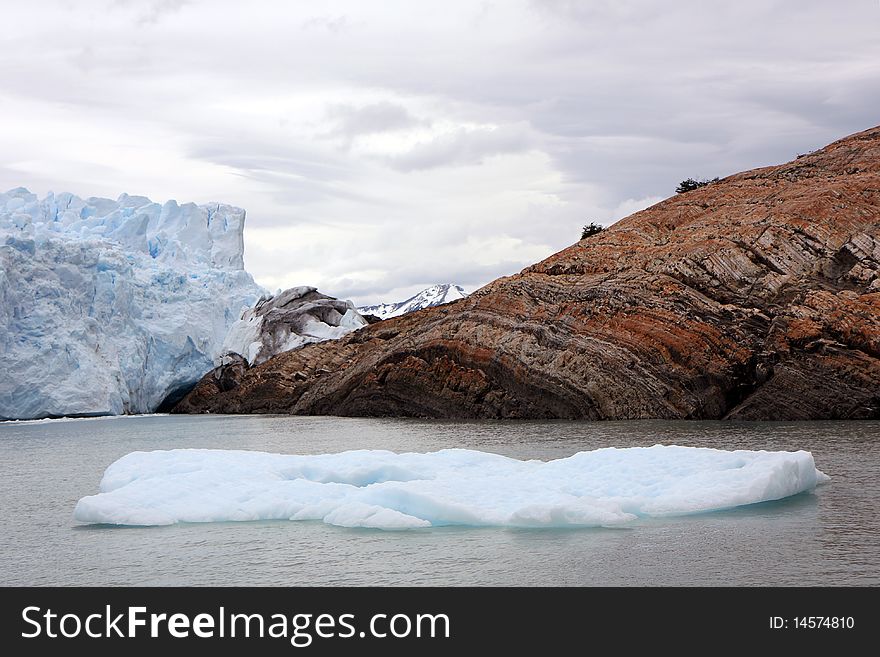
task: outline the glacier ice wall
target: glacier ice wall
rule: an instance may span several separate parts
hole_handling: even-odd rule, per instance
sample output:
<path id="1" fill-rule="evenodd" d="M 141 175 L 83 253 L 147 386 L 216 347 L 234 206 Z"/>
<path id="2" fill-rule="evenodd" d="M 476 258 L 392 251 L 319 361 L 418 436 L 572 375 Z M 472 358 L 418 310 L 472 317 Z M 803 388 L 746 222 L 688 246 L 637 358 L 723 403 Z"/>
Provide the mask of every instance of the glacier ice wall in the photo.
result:
<path id="1" fill-rule="evenodd" d="M 42 200 L 22 187 L 0 195 L 0 368 L 0 418 L 30 419 L 51 416 L 152 412 L 169 396 L 193 384 L 214 365 L 228 329 L 264 292 L 243 269 L 244 210 L 221 204 L 152 203 L 148 198 L 123 194 L 117 201 L 100 198 L 81 199 L 69 193 L 51 194 Z"/>
<path id="2" fill-rule="evenodd" d="M 610 526 L 630 522 L 640 517 L 672 516 L 717 510 L 784 498 L 812 489 L 829 478 L 817 470 L 810 452 L 727 451 L 715 449 L 656 445 L 650 448 L 598 449 L 547 462 L 535 460 L 525 461 L 473 450 L 449 449 L 431 453 L 396 453 L 380 450 L 362 450 L 320 455 L 286 455 L 247 451 L 187 449 L 130 453 L 109 466 L 102 479 L 99 494 L 80 499 L 73 515 L 79 522 L 127 525 L 162 525 L 184 522 L 268 520 L 319 520 L 332 525 L 394 530 L 447 525 L 538 527 Z"/>

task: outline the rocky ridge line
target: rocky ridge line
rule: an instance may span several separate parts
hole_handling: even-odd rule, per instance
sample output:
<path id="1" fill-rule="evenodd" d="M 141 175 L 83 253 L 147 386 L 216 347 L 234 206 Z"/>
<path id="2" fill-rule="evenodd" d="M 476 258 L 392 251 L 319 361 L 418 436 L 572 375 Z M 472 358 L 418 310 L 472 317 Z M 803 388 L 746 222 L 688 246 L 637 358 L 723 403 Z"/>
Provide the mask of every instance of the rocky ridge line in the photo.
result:
<path id="1" fill-rule="evenodd" d="M 338 340 L 282 354 L 244 373 L 227 390 L 219 390 L 214 376 L 206 376 L 177 408 L 176 412 L 272 413 L 448 417 L 628 419 L 640 418 L 763 419 L 880 418 L 880 128 L 871 128 L 786 164 L 743 172 L 645 209 L 513 276 L 499 279 L 464 299 L 382 322 Z"/>

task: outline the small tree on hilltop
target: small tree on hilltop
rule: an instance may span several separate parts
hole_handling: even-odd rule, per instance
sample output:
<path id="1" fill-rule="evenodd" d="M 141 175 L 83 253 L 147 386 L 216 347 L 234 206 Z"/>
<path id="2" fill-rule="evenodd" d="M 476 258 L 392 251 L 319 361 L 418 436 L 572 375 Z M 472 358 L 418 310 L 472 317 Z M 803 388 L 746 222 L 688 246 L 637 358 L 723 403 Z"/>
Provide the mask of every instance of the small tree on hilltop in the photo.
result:
<path id="1" fill-rule="evenodd" d="M 710 180 L 705 179 L 699 180 L 691 178 L 682 181 L 675 190 L 677 194 L 685 193 L 708 185 L 719 181 L 718 176 Z"/>
<path id="2" fill-rule="evenodd" d="M 590 222 L 588 225 L 583 226 L 581 240 L 591 236 L 599 233 L 604 230 L 603 226 L 594 222 Z"/>

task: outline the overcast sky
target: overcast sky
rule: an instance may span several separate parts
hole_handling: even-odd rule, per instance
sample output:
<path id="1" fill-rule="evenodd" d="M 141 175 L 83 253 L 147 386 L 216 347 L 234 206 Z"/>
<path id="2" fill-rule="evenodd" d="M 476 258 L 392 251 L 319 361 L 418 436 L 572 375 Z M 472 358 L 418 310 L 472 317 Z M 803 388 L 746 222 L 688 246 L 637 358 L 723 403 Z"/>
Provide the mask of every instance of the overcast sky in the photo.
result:
<path id="1" fill-rule="evenodd" d="M 116 198 L 122 191 L 162 200 L 230 203 L 247 209 L 245 267 L 268 289 L 311 283 L 327 293 L 363 302 L 399 300 L 435 282 L 457 282 L 469 290 L 519 269 L 578 240 L 581 225 L 592 220 L 607 224 L 670 195 L 681 178 L 718 176 L 781 161 L 880 122 L 880 5 L 877 0 L 676 2 L 583 1 L 354 1 L 346 2 L 125 0 L 40 2 L 5 5 L 0 38 L 0 189 L 24 186 L 41 195 L 50 190 Z"/>

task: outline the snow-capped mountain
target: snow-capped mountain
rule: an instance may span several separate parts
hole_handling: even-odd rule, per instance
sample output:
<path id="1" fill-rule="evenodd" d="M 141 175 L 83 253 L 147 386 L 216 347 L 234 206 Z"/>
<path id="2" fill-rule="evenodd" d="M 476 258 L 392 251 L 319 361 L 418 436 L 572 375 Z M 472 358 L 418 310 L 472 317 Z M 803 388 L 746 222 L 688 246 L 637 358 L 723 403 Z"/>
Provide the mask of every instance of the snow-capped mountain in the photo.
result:
<path id="1" fill-rule="evenodd" d="M 358 307 L 359 312 L 364 315 L 373 315 L 382 319 L 387 319 L 425 308 L 440 305 L 464 298 L 468 295 L 461 286 L 449 283 L 434 285 L 420 292 L 407 300 L 396 303 L 388 303 Z"/>
<path id="2" fill-rule="evenodd" d="M 23 419 L 68 415 L 94 415 L 149 412 L 188 388 L 213 367 L 228 331 L 246 309 L 265 293 L 242 267 L 244 210 L 223 204 L 154 203 L 145 197 L 122 195 L 117 200 L 77 197 L 67 192 L 42 199 L 20 187 L 0 195 L 0 376 L 0 418 Z"/>

